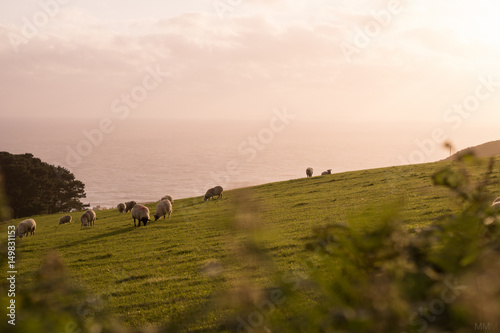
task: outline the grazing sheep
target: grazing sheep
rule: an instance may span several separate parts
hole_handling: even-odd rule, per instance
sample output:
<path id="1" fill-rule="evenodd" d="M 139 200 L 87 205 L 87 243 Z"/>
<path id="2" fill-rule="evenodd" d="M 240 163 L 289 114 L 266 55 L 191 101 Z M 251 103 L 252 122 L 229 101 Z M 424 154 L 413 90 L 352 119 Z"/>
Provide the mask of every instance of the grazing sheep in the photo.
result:
<path id="1" fill-rule="evenodd" d="M 330 175 L 332 170 L 333 169 L 329 169 L 326 171 L 322 172 L 321 176 L 322 175 Z"/>
<path id="2" fill-rule="evenodd" d="M 173 206 L 174 201 L 172 196 L 170 195 L 164 195 L 166 196 L 162 197 L 160 201 L 168 200 Z"/>
<path id="3" fill-rule="evenodd" d="M 313 173 L 313 169 L 312 167 L 308 167 L 306 170 L 306 173 L 307 177 L 312 177 Z"/>
<path id="4" fill-rule="evenodd" d="M 134 226 L 136 226 L 136 219 L 138 220 L 138 224 L 137 226 L 140 226 L 140 223 L 143 222 L 143 225 L 146 226 L 147 222 L 150 221 L 150 215 L 149 210 L 146 206 L 138 204 L 139 205 L 135 205 L 132 209 L 132 217 L 134 220 Z"/>
<path id="5" fill-rule="evenodd" d="M 217 199 L 221 198 L 223 196 L 222 191 L 223 193 L 223 188 L 220 186 L 216 186 L 216 187 L 209 189 L 206 193 L 204 197 L 204 201 L 205 201 L 215 196 L 217 196 Z"/>
<path id="6" fill-rule="evenodd" d="M 15 231 L 15 236 L 21 238 L 25 236 L 31 235 L 34 236 L 36 227 L 36 221 L 32 219 L 28 219 L 21 222 L 20 222 Z"/>
<path id="7" fill-rule="evenodd" d="M 93 210 L 88 209 L 90 210 L 86 210 L 82 215 L 80 219 L 81 221 L 81 228 L 85 226 L 95 226 L 96 214 Z"/>
<path id="8" fill-rule="evenodd" d="M 117 208 L 119 212 L 120 213 L 124 213 L 126 208 L 126 205 L 123 203 L 119 203 L 117 206 Z"/>
<path id="9" fill-rule="evenodd" d="M 155 221 L 157 221 L 162 215 L 165 221 L 165 216 L 168 214 L 169 219 L 172 212 L 172 203 L 168 200 L 163 200 L 157 205 L 155 215 L 154 213 Z"/>
<path id="10" fill-rule="evenodd" d="M 67 223 L 71 223 L 72 219 L 72 216 L 68 215 L 64 215 L 66 216 L 61 217 L 59 221 L 59 225 Z"/>
<path id="11" fill-rule="evenodd" d="M 132 210 L 132 209 L 136 204 L 136 202 L 134 201 L 130 201 L 125 203 L 126 207 L 125 212 L 126 213 Z"/>

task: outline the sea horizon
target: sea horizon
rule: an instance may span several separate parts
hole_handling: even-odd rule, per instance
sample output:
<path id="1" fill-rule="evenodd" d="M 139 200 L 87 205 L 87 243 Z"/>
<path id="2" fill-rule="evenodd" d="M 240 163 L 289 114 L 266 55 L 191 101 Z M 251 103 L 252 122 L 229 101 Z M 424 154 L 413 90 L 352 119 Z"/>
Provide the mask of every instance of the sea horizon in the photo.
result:
<path id="1" fill-rule="evenodd" d="M 439 142 L 433 142 L 433 134 L 440 124 L 421 122 L 412 130 L 395 122 L 319 122 L 307 120 L 281 119 L 271 112 L 268 120 L 151 119 L 135 119 L 127 121 L 112 120 L 112 124 L 101 124 L 102 118 L 80 120 L 70 119 L 53 119 L 42 124 L 35 119 L 2 119 L 0 127 L 0 150 L 15 154 L 30 153 L 47 163 L 67 168 L 84 183 L 87 196 L 82 202 L 95 206 L 110 208 L 123 201 L 153 202 L 170 193 L 176 199 L 202 196 L 208 188 L 219 185 L 228 190 L 304 177 L 306 167 L 313 167 L 315 176 L 329 169 L 334 173 L 437 161 L 447 157 L 448 153 Z M 494 129 L 470 127 L 461 131 L 468 139 L 455 140 L 449 135 L 457 150 L 494 140 Z"/>

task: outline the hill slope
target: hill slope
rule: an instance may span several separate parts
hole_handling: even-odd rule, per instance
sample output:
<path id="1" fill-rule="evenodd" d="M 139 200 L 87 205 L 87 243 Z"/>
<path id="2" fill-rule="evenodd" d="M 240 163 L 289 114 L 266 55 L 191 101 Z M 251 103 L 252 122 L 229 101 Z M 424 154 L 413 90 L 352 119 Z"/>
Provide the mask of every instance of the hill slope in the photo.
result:
<path id="1" fill-rule="evenodd" d="M 445 159 L 445 161 L 457 160 L 459 156 L 469 153 L 473 153 L 479 157 L 494 157 L 500 155 L 500 140 L 496 140 L 498 141 L 493 141 L 489 142 L 479 145 L 461 150 Z"/>
<path id="2" fill-rule="evenodd" d="M 214 297 L 244 279 L 263 286 L 272 285 L 275 275 L 291 271 L 304 271 L 305 241 L 310 238 L 313 228 L 335 222 L 346 222 L 357 228 L 370 228 L 371 220 L 360 218 L 368 211 L 373 219 L 378 209 L 392 202 L 401 205 L 401 214 L 408 223 L 407 228 L 424 226 L 440 216 L 459 208 L 446 189 L 433 186 L 430 176 L 448 162 L 436 163 L 366 170 L 292 180 L 225 192 L 223 200 L 203 202 L 202 197 L 176 200 L 172 218 L 150 223 L 145 227 L 134 228 L 130 214 L 120 214 L 114 209 L 97 212 L 98 219 L 94 228 L 80 229 L 79 222 L 58 226 L 59 215 L 35 216 L 38 228 L 36 236 L 17 240 L 17 264 L 19 289 L 31 285 L 35 277 L 34 273 L 47 253 L 54 250 L 59 253 L 72 276 L 92 294 L 105 299 L 105 305 L 129 326 L 135 327 L 164 325 L 181 317 L 187 312 L 196 311 L 202 313 L 189 326 L 190 330 L 212 331 L 224 317 L 225 310 L 212 307 Z M 244 252 L 250 238 L 259 244 L 270 261 L 268 266 L 258 265 Z M 486 167 L 484 162 L 472 168 L 472 174 L 482 173 Z M 19 219 L 2 224 L 0 229 L 5 236 L 7 225 L 18 224 Z M 81 213 L 72 213 L 73 221 L 78 221 Z M 148 204 L 152 214 L 157 204 Z M 498 179 L 499 173 L 496 168 L 493 177 Z"/>

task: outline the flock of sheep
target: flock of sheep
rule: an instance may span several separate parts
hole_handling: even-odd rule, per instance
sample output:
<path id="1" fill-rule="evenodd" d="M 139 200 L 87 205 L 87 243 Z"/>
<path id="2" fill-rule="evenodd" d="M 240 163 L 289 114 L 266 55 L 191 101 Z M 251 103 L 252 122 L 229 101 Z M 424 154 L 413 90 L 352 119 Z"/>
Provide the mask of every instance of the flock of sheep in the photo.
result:
<path id="1" fill-rule="evenodd" d="M 142 223 L 146 227 L 147 222 L 151 221 L 149 209 L 145 205 L 138 204 L 134 201 L 130 201 L 123 203 L 118 203 L 117 208 L 120 213 L 127 213 L 131 210 L 135 228 Z M 157 206 L 155 214 L 153 215 L 156 221 L 162 217 L 165 219 L 168 214 L 168 219 L 172 213 L 174 200 L 171 195 L 163 196 Z M 16 229 L 16 236 L 21 237 L 35 234 L 36 222 L 32 219 L 28 219 L 19 223 L 18 227 Z M 91 209 L 84 211 L 80 218 L 81 228 L 89 226 L 93 227 L 97 218 L 95 211 Z M 214 197 L 222 198 L 223 194 L 223 188 L 219 186 L 208 189 L 203 199 L 206 201 Z M 59 225 L 72 222 L 72 215 L 63 215 L 59 221 Z M 306 177 L 312 177 L 313 173 L 313 168 L 310 167 L 306 169 Z M 322 175 L 327 175 L 331 174 L 331 169 L 322 172 Z M 498 203 L 500 205 L 500 197 Z"/>
<path id="2" fill-rule="evenodd" d="M 138 204 L 134 201 L 130 201 L 128 202 L 117 204 L 117 208 L 120 213 L 127 213 L 131 210 L 135 228 L 136 227 L 141 225 L 141 221 L 145 227 L 147 222 L 151 221 L 149 209 L 145 205 Z M 172 213 L 174 200 L 171 195 L 163 196 L 157 206 L 155 214 L 153 215 L 156 221 L 162 217 L 165 221 L 166 215 L 169 219 Z M 21 237 L 35 234 L 36 224 L 35 219 L 28 219 L 19 223 L 15 232 L 16 237 Z M 94 226 L 97 218 L 94 210 L 89 209 L 84 212 L 80 218 L 81 224 L 81 228 L 88 226 Z M 204 202 L 214 197 L 222 198 L 223 193 L 223 189 L 221 186 L 217 186 L 208 190 L 207 191 L 204 197 Z M 71 223 L 72 219 L 72 215 L 64 215 L 59 219 L 59 224 Z M 309 166 L 306 170 L 306 177 L 313 177 L 313 168 Z M 500 208 L 500 196 L 493 201 L 492 206 Z M 329 169 L 321 173 L 321 175 L 327 175 L 331 174 L 332 169 Z"/>
<path id="3" fill-rule="evenodd" d="M 131 210 L 135 228 L 136 227 L 141 225 L 141 221 L 145 227 L 147 222 L 151 221 L 149 209 L 145 205 L 138 204 L 134 201 L 130 201 L 116 205 L 119 213 L 127 213 Z M 167 214 L 169 219 L 173 210 L 173 205 L 174 201 L 172 195 L 167 195 L 162 197 L 156 208 L 155 214 L 153 215 L 156 221 L 162 217 L 165 221 Z M 35 219 L 28 219 L 19 223 L 14 234 L 18 237 L 22 238 L 22 237 L 35 234 L 36 224 Z M 90 209 L 84 212 L 80 217 L 81 227 L 94 226 L 97 218 L 94 210 Z M 222 186 L 217 186 L 208 190 L 207 191 L 204 197 L 204 202 L 216 196 L 217 199 L 222 198 L 223 190 Z M 59 220 L 59 225 L 69 223 L 73 220 L 71 215 L 64 215 Z"/>

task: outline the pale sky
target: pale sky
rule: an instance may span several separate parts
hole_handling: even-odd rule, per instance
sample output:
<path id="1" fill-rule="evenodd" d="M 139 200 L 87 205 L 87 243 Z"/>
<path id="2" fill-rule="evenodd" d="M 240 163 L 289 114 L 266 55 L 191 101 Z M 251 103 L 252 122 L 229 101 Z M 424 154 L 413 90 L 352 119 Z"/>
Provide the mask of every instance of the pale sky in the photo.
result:
<path id="1" fill-rule="evenodd" d="M 149 0 L 135 1 L 113 0 L 7 0 L 0 3 L 0 85 L 1 117 L 83 117 L 212 118 L 265 119 L 273 108 L 285 107 L 301 117 L 318 120 L 372 120 L 445 122 L 454 127 L 465 121 L 473 124 L 496 126 L 500 120 L 500 1 L 399 0 L 377 1 L 347 0 L 316 1 L 278 0 L 194 0 L 172 1 Z"/>

